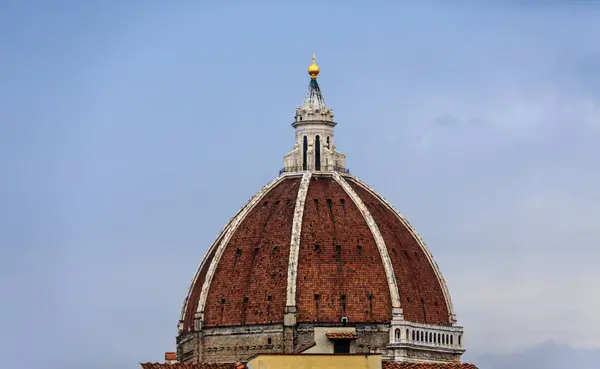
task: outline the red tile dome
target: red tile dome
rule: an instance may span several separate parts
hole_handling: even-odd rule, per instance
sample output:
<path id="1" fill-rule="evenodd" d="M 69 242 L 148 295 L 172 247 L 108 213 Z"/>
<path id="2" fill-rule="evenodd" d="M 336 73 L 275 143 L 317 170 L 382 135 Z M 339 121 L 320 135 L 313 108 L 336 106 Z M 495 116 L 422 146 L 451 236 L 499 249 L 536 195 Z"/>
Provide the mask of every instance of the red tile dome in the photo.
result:
<path id="1" fill-rule="evenodd" d="M 202 313 L 202 327 L 215 327 L 283 323 L 286 306 L 293 302 L 297 312 L 297 322 L 339 323 L 343 316 L 353 323 L 385 323 L 391 321 L 394 297 L 402 309 L 406 321 L 444 326 L 453 324 L 451 302 L 443 279 L 427 248 L 406 220 L 380 196 L 353 176 L 334 174 L 312 174 L 301 189 L 302 173 L 288 173 L 282 175 L 258 193 L 227 225 L 207 253 L 195 276 L 182 313 L 182 331 L 192 331 L 196 313 Z M 198 307 L 204 290 L 204 305 Z M 294 226 L 299 230 L 293 240 Z"/>

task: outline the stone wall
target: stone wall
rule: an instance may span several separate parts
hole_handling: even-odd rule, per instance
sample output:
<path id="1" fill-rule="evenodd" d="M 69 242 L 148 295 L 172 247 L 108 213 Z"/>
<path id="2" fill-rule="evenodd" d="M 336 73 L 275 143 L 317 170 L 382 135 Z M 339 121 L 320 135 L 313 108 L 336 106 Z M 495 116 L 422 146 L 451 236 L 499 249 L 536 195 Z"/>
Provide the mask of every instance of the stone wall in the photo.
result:
<path id="1" fill-rule="evenodd" d="M 198 361 L 210 363 L 244 361 L 258 353 L 285 353 L 284 336 L 284 325 L 275 324 L 273 325 L 241 326 L 237 327 L 220 327 L 206 328 L 200 332 L 193 332 L 179 336 L 177 355 L 180 362 L 191 362 Z M 362 324 L 343 328 L 355 330 L 359 338 L 351 344 L 352 353 L 386 353 L 386 347 L 389 337 L 389 327 L 384 324 Z M 305 347 L 315 342 L 315 325 L 310 323 L 303 323 L 297 325 L 294 331 L 294 349 Z M 329 325 L 332 332 L 341 330 L 340 326 Z M 320 331 L 327 331 L 329 327 L 320 325 Z"/>

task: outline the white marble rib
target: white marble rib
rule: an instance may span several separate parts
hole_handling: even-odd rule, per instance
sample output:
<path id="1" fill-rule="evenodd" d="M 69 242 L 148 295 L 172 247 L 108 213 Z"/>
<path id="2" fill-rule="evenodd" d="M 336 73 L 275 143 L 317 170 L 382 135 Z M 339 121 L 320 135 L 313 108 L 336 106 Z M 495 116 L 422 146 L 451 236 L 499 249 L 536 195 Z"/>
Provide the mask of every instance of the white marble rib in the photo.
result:
<path id="1" fill-rule="evenodd" d="M 357 206 L 364 218 L 374 238 L 381 257 L 385 272 L 387 281 L 389 287 L 392 305 L 392 308 L 401 308 L 401 304 L 396 280 L 394 274 L 392 264 L 383 238 L 374 219 L 368 209 L 358 195 L 345 180 L 345 179 L 336 172 L 334 172 L 333 176 L 336 181 L 344 190 Z"/>
<path id="2" fill-rule="evenodd" d="M 197 313 L 203 314 L 209 288 L 223 253 L 229 241 L 241 222 L 245 219 L 248 214 L 261 200 L 268 192 L 287 177 L 294 175 L 290 173 L 284 173 L 266 185 L 257 193 L 251 199 L 242 209 L 226 228 L 225 233 L 219 243 L 218 247 L 207 272 L 200 296 L 197 309 Z"/>
<path id="3" fill-rule="evenodd" d="M 305 202 L 311 178 L 311 172 L 304 172 L 297 197 L 295 206 L 290 245 L 290 249 L 288 269 L 287 290 L 286 306 L 296 306 L 296 294 L 297 272 L 302 224 Z"/>
<path id="4" fill-rule="evenodd" d="M 394 212 L 403 225 L 409 230 L 425 254 L 437 277 L 442 288 L 446 303 L 448 307 L 450 319 L 455 323 L 456 322 L 456 318 L 450 294 L 445 280 L 428 247 L 424 241 L 408 221 L 392 204 L 370 187 L 356 177 L 352 176 L 351 178 L 359 185 L 369 192 L 385 204 L 390 210 Z"/>

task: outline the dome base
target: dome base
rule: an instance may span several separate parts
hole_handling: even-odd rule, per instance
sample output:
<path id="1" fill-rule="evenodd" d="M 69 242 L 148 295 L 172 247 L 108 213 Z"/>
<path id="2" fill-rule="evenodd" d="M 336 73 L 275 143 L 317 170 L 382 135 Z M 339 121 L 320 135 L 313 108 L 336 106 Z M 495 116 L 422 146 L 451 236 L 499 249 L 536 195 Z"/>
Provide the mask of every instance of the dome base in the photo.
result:
<path id="1" fill-rule="evenodd" d="M 311 353 L 335 353 L 337 340 L 348 340 L 349 353 L 361 354 L 380 353 L 386 360 L 414 362 L 459 362 L 464 349 L 453 339 L 453 345 L 437 344 L 406 339 L 405 335 L 395 338 L 398 331 L 386 323 L 363 323 L 349 324 L 341 323 L 300 323 L 293 327 L 286 327 L 282 324 L 277 324 L 205 328 L 201 331 L 189 332 L 178 337 L 177 355 L 180 362 L 187 363 L 195 362 L 220 363 L 244 361 L 259 353 Z M 413 330 L 422 335 L 443 332 L 457 336 L 462 333 L 462 328 L 415 324 L 406 322 L 404 329 L 409 329 L 411 336 Z"/>

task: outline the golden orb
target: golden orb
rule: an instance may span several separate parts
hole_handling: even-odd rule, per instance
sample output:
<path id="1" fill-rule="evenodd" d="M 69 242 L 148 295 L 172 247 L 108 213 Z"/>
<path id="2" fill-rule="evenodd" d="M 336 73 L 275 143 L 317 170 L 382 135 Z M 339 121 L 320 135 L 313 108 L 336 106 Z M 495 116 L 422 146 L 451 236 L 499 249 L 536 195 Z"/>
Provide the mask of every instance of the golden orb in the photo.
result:
<path id="1" fill-rule="evenodd" d="M 320 70 L 319 66 L 315 63 L 315 56 L 313 53 L 312 59 L 312 63 L 308 68 L 308 74 L 310 75 L 311 79 L 316 79 L 318 74 L 319 74 Z"/>

